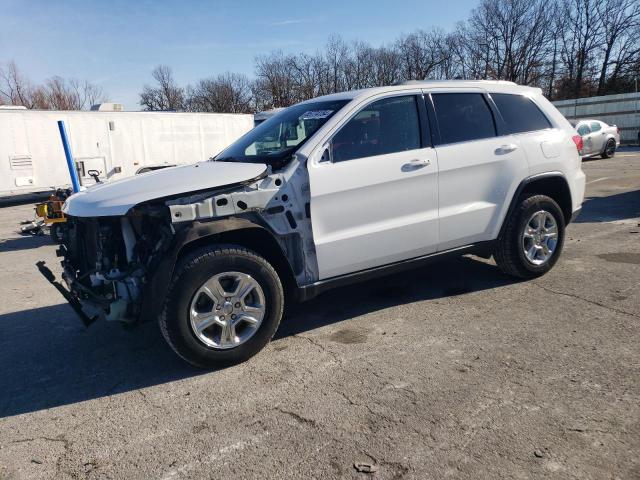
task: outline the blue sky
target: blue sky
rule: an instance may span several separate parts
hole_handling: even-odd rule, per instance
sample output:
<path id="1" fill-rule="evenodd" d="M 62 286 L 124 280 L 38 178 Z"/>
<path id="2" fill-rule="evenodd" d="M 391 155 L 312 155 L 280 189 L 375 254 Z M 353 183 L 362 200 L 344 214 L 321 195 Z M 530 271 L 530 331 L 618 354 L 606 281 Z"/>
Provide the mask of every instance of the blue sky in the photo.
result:
<path id="1" fill-rule="evenodd" d="M 226 71 L 240 72 L 253 76 L 253 57 L 278 49 L 288 52 L 314 52 L 323 47 L 330 34 L 338 34 L 346 40 L 359 39 L 376 46 L 392 41 L 400 35 L 417 29 L 438 26 L 448 30 L 458 21 L 466 18 L 478 0 L 457 0 L 445 2 L 435 0 L 369 1 L 328 0 L 316 1 L 186 1 L 112 0 L 106 1 L 0 0 L 0 62 L 15 60 L 26 76 L 36 83 L 54 75 L 86 79 L 101 85 L 112 101 L 120 101 L 130 110 L 138 109 L 137 96 L 143 85 L 150 82 L 150 72 L 158 63 L 171 66 L 179 83 L 185 84 Z"/>

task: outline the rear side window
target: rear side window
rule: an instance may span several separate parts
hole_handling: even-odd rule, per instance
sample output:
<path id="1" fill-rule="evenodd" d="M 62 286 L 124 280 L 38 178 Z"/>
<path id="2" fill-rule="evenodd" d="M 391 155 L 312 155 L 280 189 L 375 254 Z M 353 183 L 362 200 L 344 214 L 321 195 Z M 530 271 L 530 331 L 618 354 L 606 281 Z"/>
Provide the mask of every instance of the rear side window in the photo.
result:
<path id="1" fill-rule="evenodd" d="M 523 95 L 492 93 L 491 96 L 499 110 L 508 128 L 511 133 L 519 133 L 540 130 L 548 128 L 552 126 L 540 109 L 536 106 L 532 100 Z"/>
<path id="2" fill-rule="evenodd" d="M 592 132 L 596 132 L 600 130 L 601 130 L 602 127 L 600 123 L 598 122 L 591 122 L 590 124 L 591 130 Z"/>
<path id="3" fill-rule="evenodd" d="M 402 96 L 383 99 L 372 103 L 359 112 L 334 136 L 332 141 L 333 161 L 336 162 L 387 154 L 421 148 L 421 135 L 417 105 L 415 96 Z"/>
<path id="4" fill-rule="evenodd" d="M 591 131 L 588 125 L 586 124 L 582 124 L 577 127 L 577 131 L 582 137 L 591 133 Z"/>
<path id="5" fill-rule="evenodd" d="M 478 93 L 443 93 L 432 95 L 434 106 L 440 132 L 441 143 L 445 144 L 496 137 L 496 128 L 492 113 L 483 95 Z"/>

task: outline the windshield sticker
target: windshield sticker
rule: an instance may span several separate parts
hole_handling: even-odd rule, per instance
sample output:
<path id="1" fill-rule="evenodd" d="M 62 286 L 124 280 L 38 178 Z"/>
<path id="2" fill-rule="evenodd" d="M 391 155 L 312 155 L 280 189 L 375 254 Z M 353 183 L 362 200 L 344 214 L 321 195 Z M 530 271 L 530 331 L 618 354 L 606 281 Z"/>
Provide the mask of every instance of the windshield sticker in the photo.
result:
<path id="1" fill-rule="evenodd" d="M 333 113 L 333 110 L 310 110 L 312 111 L 307 111 L 300 116 L 299 118 L 300 120 L 323 119 L 327 117 Z"/>

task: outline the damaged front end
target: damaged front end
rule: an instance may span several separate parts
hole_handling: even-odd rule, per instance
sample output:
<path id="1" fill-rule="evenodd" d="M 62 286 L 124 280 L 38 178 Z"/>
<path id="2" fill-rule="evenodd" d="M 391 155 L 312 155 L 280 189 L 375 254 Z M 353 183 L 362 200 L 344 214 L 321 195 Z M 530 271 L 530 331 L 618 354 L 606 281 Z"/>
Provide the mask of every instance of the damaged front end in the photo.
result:
<path id="1" fill-rule="evenodd" d="M 85 314 L 91 319 L 102 318 L 109 321 L 135 322 L 140 319 L 143 291 L 163 255 L 170 247 L 173 236 L 167 207 L 157 206 L 147 206 L 131 210 L 127 215 L 116 217 L 93 217 L 89 218 L 69 216 L 58 255 L 63 257 L 62 264 L 63 270 L 62 277 L 71 295 L 79 301 Z"/>
<path id="2" fill-rule="evenodd" d="M 295 157 L 285 168 L 276 173 L 266 172 L 248 180 L 180 194 L 174 191 L 160 198 L 147 198 L 139 203 L 114 207 L 112 197 L 106 195 L 102 186 L 102 200 L 109 210 L 95 206 L 97 195 L 71 196 L 67 206 L 67 221 L 58 255 L 62 257 L 63 277 L 66 288 L 52 280 L 53 274 L 43 265 L 38 265 L 41 271 L 61 292 L 86 324 L 98 318 L 131 324 L 157 317 L 162 308 L 175 266 L 184 250 L 223 241 L 240 244 L 265 256 L 291 280 L 291 285 L 304 285 L 317 281 L 318 273 L 309 208 L 309 181 L 305 170 Z M 88 216 L 92 212 L 109 212 L 103 216 Z M 169 175 L 171 168 L 163 172 L 149 175 Z M 209 166 L 191 167 L 197 171 Z M 74 197 L 79 199 L 74 206 Z"/>

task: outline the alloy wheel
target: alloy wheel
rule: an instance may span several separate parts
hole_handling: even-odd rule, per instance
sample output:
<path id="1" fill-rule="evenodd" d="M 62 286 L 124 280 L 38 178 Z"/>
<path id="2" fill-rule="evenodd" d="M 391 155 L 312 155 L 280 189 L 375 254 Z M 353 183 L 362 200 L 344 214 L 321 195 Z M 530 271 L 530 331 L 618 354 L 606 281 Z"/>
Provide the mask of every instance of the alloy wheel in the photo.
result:
<path id="1" fill-rule="evenodd" d="M 192 300 L 189 313 L 191 327 L 196 337 L 207 346 L 219 349 L 227 349 L 234 348 L 248 341 L 258 330 L 265 315 L 265 295 L 259 283 L 248 274 L 239 272 L 223 272 L 215 275 L 208 279 L 196 292 Z"/>
<path id="2" fill-rule="evenodd" d="M 539 210 L 530 217 L 525 226 L 522 237 L 522 246 L 526 259 L 531 263 L 537 266 L 545 264 L 553 255 L 557 245 L 558 239 L 558 228 L 557 223 L 554 217 L 550 212 L 543 210 Z"/>

